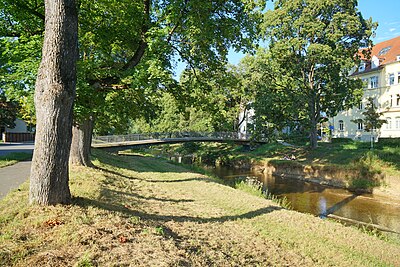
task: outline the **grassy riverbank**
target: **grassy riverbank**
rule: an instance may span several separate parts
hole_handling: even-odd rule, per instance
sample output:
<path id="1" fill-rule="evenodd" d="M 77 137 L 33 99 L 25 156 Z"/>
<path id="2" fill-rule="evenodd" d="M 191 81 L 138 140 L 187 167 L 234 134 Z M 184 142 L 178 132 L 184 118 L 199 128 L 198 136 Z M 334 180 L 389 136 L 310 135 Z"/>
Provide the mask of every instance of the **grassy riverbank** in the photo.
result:
<path id="1" fill-rule="evenodd" d="M 159 159 L 137 156 L 133 157 L 115 156 L 95 151 L 95 164 L 99 169 L 75 168 L 71 170 L 71 189 L 74 197 L 72 206 L 34 207 L 27 205 L 28 185 L 23 185 L 0 202 L 0 266 L 129 266 L 336 266 L 400 266 L 400 245 L 397 239 L 379 237 L 360 232 L 360 230 L 311 216 L 283 209 L 270 201 L 226 186 L 213 179 Z"/>
<path id="2" fill-rule="evenodd" d="M 357 189 L 370 189 L 376 187 L 389 185 L 384 179 L 390 176 L 390 183 L 394 186 L 400 186 L 400 173 L 400 142 L 395 140 L 383 140 L 376 144 L 373 150 L 370 149 L 370 143 L 360 142 L 347 139 L 335 139 L 330 143 L 320 143 L 318 148 L 314 150 L 310 150 L 307 146 L 292 146 L 275 143 L 259 146 L 254 149 L 247 149 L 243 147 L 232 144 L 204 143 L 200 145 L 196 144 L 178 145 L 173 145 L 154 148 L 162 153 L 168 152 L 173 154 L 176 153 L 185 155 L 193 153 L 196 160 L 205 163 L 214 164 L 214 163 L 239 167 L 260 166 L 261 169 L 267 166 L 271 166 L 281 170 L 285 169 L 290 176 L 291 168 L 294 176 L 300 175 L 303 169 L 310 175 L 310 171 L 314 172 L 316 175 L 325 173 L 329 176 L 334 176 L 334 172 L 340 176 L 346 176 L 345 181 L 336 182 L 332 181 L 334 185 L 347 187 Z M 296 160 L 284 160 L 292 157 Z"/>

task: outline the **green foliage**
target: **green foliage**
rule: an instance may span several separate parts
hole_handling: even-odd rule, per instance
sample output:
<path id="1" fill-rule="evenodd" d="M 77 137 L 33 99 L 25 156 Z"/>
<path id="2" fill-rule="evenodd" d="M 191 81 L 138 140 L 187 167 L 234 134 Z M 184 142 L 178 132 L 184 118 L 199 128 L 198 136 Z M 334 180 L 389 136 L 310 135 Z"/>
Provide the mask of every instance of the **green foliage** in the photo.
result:
<path id="1" fill-rule="evenodd" d="M 250 177 L 246 177 L 245 179 L 241 178 L 236 181 L 234 186 L 235 188 L 248 193 L 255 196 L 265 198 L 269 200 L 286 209 L 291 209 L 291 204 L 287 199 L 286 197 L 282 198 L 276 196 L 266 190 L 263 189 L 263 184 L 255 178 Z"/>
<path id="2" fill-rule="evenodd" d="M 255 179 L 251 179 L 247 178 L 245 180 L 241 179 L 235 182 L 235 188 L 248 193 L 254 195 L 258 197 L 263 197 L 262 184 L 262 183 Z"/>
<path id="3" fill-rule="evenodd" d="M 352 120 L 352 122 L 357 123 L 363 123 L 364 125 L 364 130 L 368 132 L 372 132 L 375 130 L 379 130 L 385 122 L 387 124 L 387 120 L 383 119 L 379 119 L 382 117 L 383 113 L 381 112 L 377 112 L 377 108 L 375 107 L 374 100 L 371 96 L 369 99 L 368 97 L 368 102 L 366 105 L 365 111 L 361 114 L 365 117 L 361 119 Z"/>
<path id="4" fill-rule="evenodd" d="M 264 125 L 271 124 L 270 126 L 279 130 L 284 126 L 300 125 L 310 131 L 310 143 L 314 149 L 317 145 L 317 125 L 320 121 L 323 113 L 329 116 L 333 116 L 339 111 L 351 106 L 362 97 L 362 84 L 360 80 L 348 77 L 352 69 L 357 63 L 355 56 L 360 47 L 370 47 L 370 37 L 376 25 L 370 20 L 365 20 L 357 9 L 357 1 L 337 0 L 330 1 L 316 0 L 280 0 L 275 2 L 275 9 L 265 12 L 263 25 L 264 35 L 269 42 L 269 51 L 260 50 L 254 60 L 249 60 L 248 65 L 247 79 L 251 80 L 258 92 L 255 105 L 256 119 L 264 121 Z"/>
<path id="5" fill-rule="evenodd" d="M 3 127 L 7 127 L 11 128 L 15 127 L 15 120 L 17 116 L 17 103 L 11 101 L 7 101 L 6 96 L 0 93 L 0 128 Z"/>
<path id="6" fill-rule="evenodd" d="M 237 50 L 251 50 L 258 31 L 258 27 L 265 1 L 256 1 L 238 0 L 205 2 L 200 0 L 190 1 L 183 0 L 173 1 L 115 1 L 101 0 L 95 1 L 78 1 L 79 17 L 79 51 L 77 92 L 74 108 L 75 120 L 82 121 L 90 115 L 98 121 L 96 125 L 98 134 L 126 132 L 132 120 L 142 116 L 147 122 L 156 116 L 157 108 L 156 101 L 167 91 L 175 95 L 186 88 L 180 87 L 172 77 L 174 65 L 177 59 L 186 63 L 189 68 L 202 72 L 213 70 L 225 64 L 228 49 L 232 47 Z M 24 101 L 33 100 L 32 96 L 36 74 L 40 60 L 42 39 L 44 28 L 44 2 L 30 0 L 24 1 L 4 0 L 0 6 L 1 19 L 0 26 L 0 81 L 15 95 L 14 99 L 26 97 Z M 196 112 L 192 117 L 192 128 L 201 129 L 208 128 L 210 124 L 198 119 L 205 114 Z M 33 101 L 25 105 L 24 112 L 29 120 L 34 123 Z M 195 112 L 191 110 L 184 113 Z"/>

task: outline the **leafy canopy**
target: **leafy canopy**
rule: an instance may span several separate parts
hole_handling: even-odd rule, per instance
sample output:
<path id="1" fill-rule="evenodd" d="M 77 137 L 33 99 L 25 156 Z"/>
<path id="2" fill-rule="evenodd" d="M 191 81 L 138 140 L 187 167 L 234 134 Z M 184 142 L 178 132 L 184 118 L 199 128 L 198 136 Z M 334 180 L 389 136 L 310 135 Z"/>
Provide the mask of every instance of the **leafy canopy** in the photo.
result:
<path id="1" fill-rule="evenodd" d="M 358 60 L 355 55 L 360 47 L 369 47 L 371 43 L 370 38 L 376 25 L 370 19 L 365 20 L 357 8 L 358 0 L 334 0 L 330 1 L 320 0 L 276 0 L 275 9 L 267 11 L 264 16 L 263 29 L 265 38 L 269 41 L 269 53 L 262 64 L 267 65 L 266 71 L 270 73 L 267 77 L 264 96 L 273 93 L 277 101 L 289 101 L 284 106 L 276 104 L 277 110 L 283 109 L 282 118 L 298 109 L 298 114 L 306 114 L 303 125 L 309 129 L 312 147 L 316 147 L 316 127 L 323 115 L 334 116 L 338 111 L 348 108 L 358 101 L 362 94 L 362 84 L 360 80 L 350 77 L 351 72 Z M 275 122 L 275 117 L 267 117 Z"/>

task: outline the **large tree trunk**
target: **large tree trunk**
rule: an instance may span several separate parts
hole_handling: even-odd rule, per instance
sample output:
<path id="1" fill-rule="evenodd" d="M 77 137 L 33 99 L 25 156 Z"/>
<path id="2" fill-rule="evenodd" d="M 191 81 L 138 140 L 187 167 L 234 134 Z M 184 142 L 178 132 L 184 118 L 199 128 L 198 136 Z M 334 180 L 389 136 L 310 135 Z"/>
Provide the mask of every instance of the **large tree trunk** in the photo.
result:
<path id="1" fill-rule="evenodd" d="M 318 147 L 318 139 L 317 124 L 314 119 L 311 123 L 310 136 L 310 145 L 311 149 L 314 149 Z"/>
<path id="2" fill-rule="evenodd" d="M 30 178 L 30 203 L 42 205 L 49 205 L 61 203 L 69 203 L 71 198 L 69 187 L 68 161 L 71 141 L 72 114 L 76 85 L 76 61 L 78 56 L 77 39 L 77 12 L 75 0 L 45 0 L 45 32 L 42 59 L 37 76 L 35 91 L 35 103 L 37 120 L 35 145 Z"/>
<path id="3" fill-rule="evenodd" d="M 318 121 L 317 114 L 318 111 L 317 110 L 315 101 L 315 97 L 312 95 L 309 100 L 309 110 L 310 130 L 310 145 L 311 149 L 314 149 L 318 147 L 318 138 L 317 125 Z"/>
<path id="4" fill-rule="evenodd" d="M 92 165 L 90 158 L 90 152 L 91 146 L 94 121 L 92 116 L 84 119 L 83 123 L 74 123 L 72 130 L 72 139 L 70 155 L 70 164 L 74 165 L 83 166 L 87 166 L 91 167 Z"/>

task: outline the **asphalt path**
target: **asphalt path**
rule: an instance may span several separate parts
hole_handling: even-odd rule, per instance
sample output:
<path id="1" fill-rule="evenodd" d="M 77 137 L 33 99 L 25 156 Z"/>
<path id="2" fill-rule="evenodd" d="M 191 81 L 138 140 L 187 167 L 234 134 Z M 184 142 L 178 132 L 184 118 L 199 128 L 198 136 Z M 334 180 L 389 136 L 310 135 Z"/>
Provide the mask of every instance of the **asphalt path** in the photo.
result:
<path id="1" fill-rule="evenodd" d="M 1 168 L 0 169 L 0 199 L 4 198 L 10 191 L 17 188 L 29 178 L 31 165 L 31 161 L 23 161 L 13 165 Z"/>
<path id="2" fill-rule="evenodd" d="M 17 188 L 24 182 L 29 178 L 31 165 L 31 161 L 23 161 L 13 165 L 1 168 L 0 169 L 0 199 L 4 198 L 10 191 Z M 34 143 L 0 143 L 0 156 L 6 155 L 10 153 L 17 152 L 32 153 L 34 148 Z"/>

